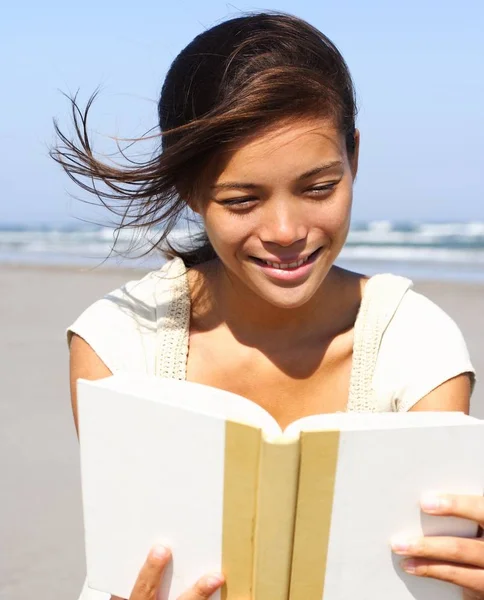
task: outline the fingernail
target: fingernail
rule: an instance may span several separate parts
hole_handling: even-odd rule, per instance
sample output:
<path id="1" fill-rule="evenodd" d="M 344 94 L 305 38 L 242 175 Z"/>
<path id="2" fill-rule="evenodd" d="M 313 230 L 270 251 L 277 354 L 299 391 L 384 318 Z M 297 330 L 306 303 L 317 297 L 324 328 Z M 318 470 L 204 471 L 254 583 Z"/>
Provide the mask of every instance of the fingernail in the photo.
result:
<path id="1" fill-rule="evenodd" d="M 402 561 L 401 565 L 404 571 L 410 574 L 414 574 L 416 571 L 416 561 L 412 559 L 408 559 L 403 561 Z"/>
<path id="2" fill-rule="evenodd" d="M 417 540 L 409 538 L 400 537 L 396 537 L 391 540 L 391 547 L 394 553 L 399 554 L 409 554 L 412 549 L 416 546 Z"/>
<path id="3" fill-rule="evenodd" d="M 449 503 L 445 496 L 435 493 L 427 493 L 422 496 L 421 501 L 421 506 L 424 511 L 429 512 L 439 512 L 448 508 L 449 508 Z"/>
<path id="4" fill-rule="evenodd" d="M 211 574 L 206 577 L 205 581 L 206 585 L 210 588 L 216 588 L 220 586 L 224 581 L 224 579 L 223 575 L 219 574 L 215 573 L 217 574 Z"/>
<path id="5" fill-rule="evenodd" d="M 157 558 L 162 559 L 166 558 L 169 554 L 169 549 L 162 545 L 160 544 L 156 544 L 152 549 L 152 555 Z"/>

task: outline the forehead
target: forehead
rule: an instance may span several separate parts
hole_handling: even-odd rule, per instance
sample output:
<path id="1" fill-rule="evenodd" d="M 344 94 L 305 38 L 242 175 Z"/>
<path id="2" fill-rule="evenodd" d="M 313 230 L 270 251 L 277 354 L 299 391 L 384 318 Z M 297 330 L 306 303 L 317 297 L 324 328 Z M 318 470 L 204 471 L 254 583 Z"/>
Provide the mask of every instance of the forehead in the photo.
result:
<path id="1" fill-rule="evenodd" d="M 218 162 L 216 179 L 224 178 L 236 172 L 240 175 L 248 174 L 265 174 L 268 168 L 279 172 L 289 169 L 293 171 L 306 170 L 318 162 L 325 161 L 342 160 L 346 153 L 344 137 L 334 124 L 326 119 L 306 119 L 277 124 L 256 133 L 252 136 L 229 149 Z"/>

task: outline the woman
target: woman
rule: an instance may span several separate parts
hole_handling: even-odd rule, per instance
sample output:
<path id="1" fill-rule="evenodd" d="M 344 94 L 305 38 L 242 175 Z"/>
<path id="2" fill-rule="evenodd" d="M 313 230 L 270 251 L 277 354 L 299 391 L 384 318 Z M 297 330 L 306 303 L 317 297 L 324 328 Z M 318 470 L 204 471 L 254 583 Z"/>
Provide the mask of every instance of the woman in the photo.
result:
<path id="1" fill-rule="evenodd" d="M 355 125 L 356 111 L 352 81 L 343 57 L 327 38 L 302 20 L 282 14 L 256 14 L 233 19 L 202 33 L 175 59 L 165 80 L 159 104 L 161 148 L 151 161 L 121 167 L 99 161 L 92 153 L 84 114 L 72 103 L 78 138 L 73 143 L 57 129 L 62 143 L 53 154 L 70 176 L 95 193 L 118 214 L 123 214 L 122 226 L 163 225 L 155 245 L 160 246 L 188 207 L 202 218 L 205 233 L 188 251 L 171 251 L 174 258 L 167 266 L 121 288 L 91 306 L 69 329 L 73 410 L 76 417 L 76 379 L 97 379 L 121 370 L 140 371 L 199 382 L 242 394 L 266 408 L 283 427 L 301 416 L 322 412 L 436 410 L 468 411 L 474 373 L 461 334 L 451 319 L 430 301 L 411 290 L 409 281 L 389 275 L 369 278 L 334 266 L 348 233 L 360 142 Z M 484 598 L 484 550 L 480 541 L 433 538 L 408 544 L 400 539 L 393 550 L 418 560 L 402 563 L 409 572 L 452 581 Z M 169 554 L 157 549 L 149 557 L 130 600 L 153 598 Z M 469 517 L 483 524 L 484 506 L 480 498 L 457 497 L 423 509 Z M 200 581 L 184 598 L 207 598 L 223 583 L 220 575 Z M 174 325 L 161 332 L 157 328 L 159 311 L 168 311 Z M 85 589 L 85 599 L 105 598 Z"/>

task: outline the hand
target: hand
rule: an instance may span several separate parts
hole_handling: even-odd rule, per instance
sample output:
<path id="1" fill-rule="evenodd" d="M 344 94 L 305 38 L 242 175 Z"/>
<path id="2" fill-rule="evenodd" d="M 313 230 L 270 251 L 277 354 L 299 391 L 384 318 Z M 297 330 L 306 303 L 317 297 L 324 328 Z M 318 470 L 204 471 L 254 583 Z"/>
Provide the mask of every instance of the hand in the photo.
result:
<path id="1" fill-rule="evenodd" d="M 451 537 L 440 537 L 436 536 L 405 540 L 397 539 L 393 540 L 392 547 L 394 553 L 409 557 L 402 562 L 402 568 L 407 572 L 417 576 L 434 578 L 454 583 L 464 588 L 464 599 L 469 600 L 484 600 L 484 538 L 480 537 L 472 539 Z M 422 510 L 427 513 L 433 515 L 461 517 L 477 522 L 481 531 L 484 526 L 484 498 L 479 496 L 449 495 L 437 495 L 423 499 L 421 506 Z"/>
<path id="2" fill-rule="evenodd" d="M 130 596 L 129 600 L 156 600 L 162 577 L 165 568 L 171 558 L 171 554 L 169 550 L 163 547 L 155 547 L 151 551 L 139 574 L 133 590 Z M 208 575 L 200 579 L 193 587 L 182 594 L 178 600 L 204 600 L 209 598 L 218 589 L 223 585 L 224 580 L 222 575 Z M 119 598 L 112 596 L 110 600 L 123 600 Z"/>

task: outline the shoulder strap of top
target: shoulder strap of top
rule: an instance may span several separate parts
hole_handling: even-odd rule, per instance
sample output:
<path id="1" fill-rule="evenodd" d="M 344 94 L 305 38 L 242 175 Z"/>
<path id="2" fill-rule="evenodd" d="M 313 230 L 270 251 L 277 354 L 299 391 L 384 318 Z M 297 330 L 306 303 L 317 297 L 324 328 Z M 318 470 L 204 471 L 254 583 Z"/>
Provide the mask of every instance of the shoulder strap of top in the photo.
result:
<path id="1" fill-rule="evenodd" d="M 373 397 L 372 382 L 382 338 L 384 333 L 408 289 L 412 286 L 412 282 L 406 278 L 389 274 L 381 274 L 372 277 L 366 284 L 359 312 L 355 323 L 354 332 L 353 357 L 347 411 L 368 412 L 375 412 L 377 405 Z"/>
<path id="2" fill-rule="evenodd" d="M 163 283 L 157 295 L 157 345 L 155 371 L 156 376 L 161 377 L 182 380 L 186 379 L 186 368 L 188 352 L 190 312 L 190 293 L 188 283 L 187 270 L 181 258 L 175 258 L 168 265 L 164 272 Z"/>

